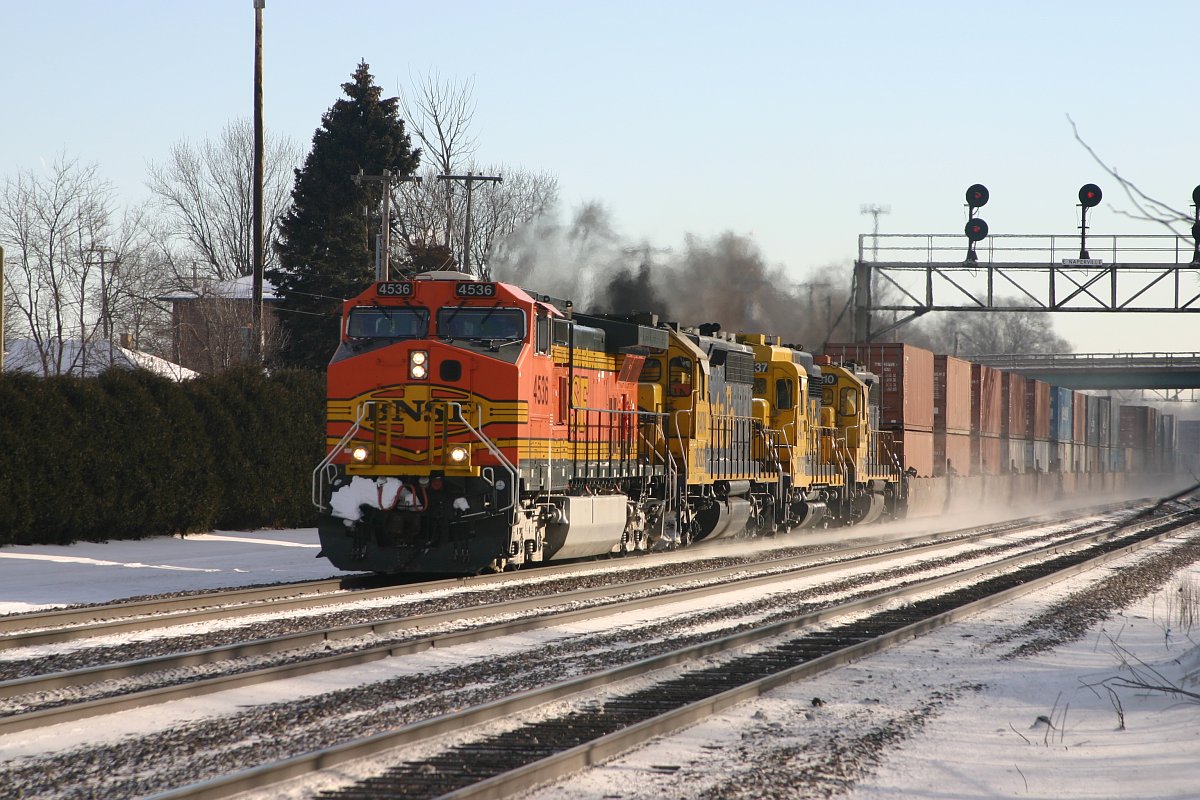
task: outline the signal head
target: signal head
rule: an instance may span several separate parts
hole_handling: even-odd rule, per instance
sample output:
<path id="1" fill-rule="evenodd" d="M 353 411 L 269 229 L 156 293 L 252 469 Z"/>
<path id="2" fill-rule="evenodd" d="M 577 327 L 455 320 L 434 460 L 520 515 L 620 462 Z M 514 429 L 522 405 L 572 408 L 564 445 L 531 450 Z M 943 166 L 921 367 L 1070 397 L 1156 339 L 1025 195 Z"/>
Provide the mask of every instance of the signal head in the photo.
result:
<path id="1" fill-rule="evenodd" d="M 1193 204 L 1199 206 L 1200 206 L 1200 184 L 1194 188 L 1192 194 Z"/>
<path id="2" fill-rule="evenodd" d="M 990 195 L 988 189 L 983 185 L 978 183 L 970 186 L 966 191 L 966 202 L 971 209 L 982 207 L 988 202 Z"/>
<path id="3" fill-rule="evenodd" d="M 988 235 L 988 225 L 982 218 L 974 218 L 967 222 L 964 231 L 969 241 L 974 243 L 981 241 Z"/>
<path id="4" fill-rule="evenodd" d="M 1102 194 L 1101 190 L 1097 185 L 1089 183 L 1081 187 L 1079 191 L 1078 196 L 1081 205 L 1087 208 L 1093 207 L 1099 204 L 1102 198 Z"/>
<path id="5" fill-rule="evenodd" d="M 1200 220 L 1192 225 L 1191 231 L 1193 238 L 1196 242 L 1200 242 Z"/>

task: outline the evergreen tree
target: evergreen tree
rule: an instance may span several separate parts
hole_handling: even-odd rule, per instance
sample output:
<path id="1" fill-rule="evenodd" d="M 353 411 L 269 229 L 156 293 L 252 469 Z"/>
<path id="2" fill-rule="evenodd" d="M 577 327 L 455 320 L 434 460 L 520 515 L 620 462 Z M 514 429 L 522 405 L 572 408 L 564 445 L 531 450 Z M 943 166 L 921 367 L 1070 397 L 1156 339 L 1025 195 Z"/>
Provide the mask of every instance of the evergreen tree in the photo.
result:
<path id="1" fill-rule="evenodd" d="M 280 323 L 287 336 L 277 360 L 289 366 L 323 369 L 337 346 L 341 301 L 363 291 L 374 279 L 374 239 L 379 230 L 377 216 L 382 188 L 379 182 L 355 182 L 356 175 L 381 175 L 385 168 L 398 177 L 410 175 L 419 165 L 421 151 L 412 149 L 395 98 L 383 100 L 365 61 L 342 87 L 349 99 L 338 99 L 323 118 L 303 167 L 296 170 L 291 209 L 280 223 L 280 237 L 275 244 L 280 266 L 266 273 L 280 298 Z"/>

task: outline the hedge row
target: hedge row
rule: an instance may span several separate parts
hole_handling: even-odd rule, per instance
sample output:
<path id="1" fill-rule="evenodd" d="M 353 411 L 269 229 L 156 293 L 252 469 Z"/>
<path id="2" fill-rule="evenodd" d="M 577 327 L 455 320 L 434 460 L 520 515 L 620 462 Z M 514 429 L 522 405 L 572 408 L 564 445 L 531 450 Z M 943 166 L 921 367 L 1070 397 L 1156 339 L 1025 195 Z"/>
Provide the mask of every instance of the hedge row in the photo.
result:
<path id="1" fill-rule="evenodd" d="M 286 371 L 267 376 L 253 370 L 237 370 L 177 384 L 147 371 L 111 370 L 99 378 L 41 377 L 10 373 L 0 375 L 0 544 L 66 544 L 80 540 L 125 539 L 200 530 L 307 526 L 315 523 L 310 497 L 311 472 L 323 453 L 324 379 L 318 372 Z"/>

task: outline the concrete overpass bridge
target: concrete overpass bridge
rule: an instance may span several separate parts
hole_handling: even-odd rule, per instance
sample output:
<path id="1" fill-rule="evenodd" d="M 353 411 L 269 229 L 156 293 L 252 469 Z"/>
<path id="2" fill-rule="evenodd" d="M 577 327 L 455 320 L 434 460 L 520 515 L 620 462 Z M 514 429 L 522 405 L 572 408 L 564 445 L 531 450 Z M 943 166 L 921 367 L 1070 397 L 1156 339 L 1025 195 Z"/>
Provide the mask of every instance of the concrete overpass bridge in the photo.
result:
<path id="1" fill-rule="evenodd" d="M 967 356 L 971 361 L 1014 372 L 1059 386 L 1084 390 L 1109 389 L 1200 389 L 1200 353 L 1151 352 L 1147 353 L 992 355 Z"/>

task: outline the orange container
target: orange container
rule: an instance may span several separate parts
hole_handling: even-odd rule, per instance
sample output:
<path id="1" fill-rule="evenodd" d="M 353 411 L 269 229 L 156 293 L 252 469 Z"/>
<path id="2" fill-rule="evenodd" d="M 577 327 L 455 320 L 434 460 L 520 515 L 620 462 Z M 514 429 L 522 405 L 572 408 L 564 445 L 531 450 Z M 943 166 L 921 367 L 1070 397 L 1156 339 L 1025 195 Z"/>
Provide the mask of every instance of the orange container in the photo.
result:
<path id="1" fill-rule="evenodd" d="M 1025 400 L 1026 408 L 1026 438 L 1041 441 L 1050 440 L 1050 385 L 1042 381 L 1029 378 L 1026 382 Z"/>
<path id="2" fill-rule="evenodd" d="M 1002 428 L 1002 383 L 1000 371 L 983 365 L 972 364 L 971 401 L 971 433 L 992 436 L 999 436 Z"/>
<path id="3" fill-rule="evenodd" d="M 971 365 L 969 361 L 946 355 L 935 355 L 934 360 L 934 384 L 933 388 L 934 408 L 934 431 L 969 433 L 971 429 Z"/>
<path id="4" fill-rule="evenodd" d="M 971 471 L 971 437 L 969 433 L 959 433 L 943 431 L 935 431 L 934 438 L 933 454 L 934 462 L 933 474 L 938 477 L 948 474 L 951 468 L 955 474 L 963 476 L 969 475 Z"/>
<path id="5" fill-rule="evenodd" d="M 1020 374 L 1002 372 L 1002 424 L 1001 435 L 1014 439 L 1024 439 L 1026 435 L 1026 378 Z"/>
<path id="6" fill-rule="evenodd" d="M 892 430 L 915 431 L 932 431 L 934 426 L 933 393 L 934 358 L 931 351 L 902 343 L 854 344 L 827 344 L 824 353 L 840 363 L 852 361 L 865 367 L 875 374 L 880 382 L 880 428 Z"/>

